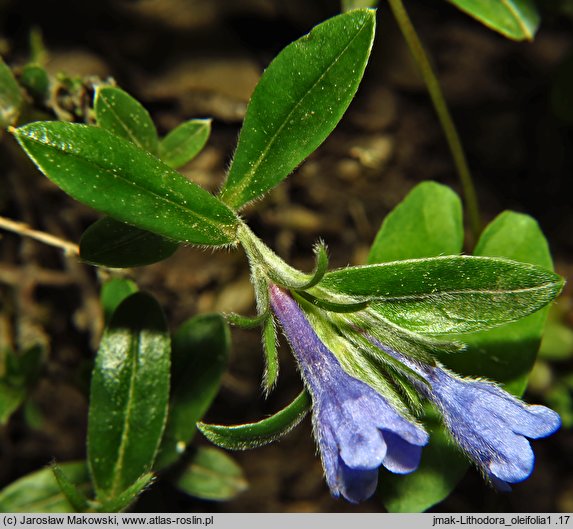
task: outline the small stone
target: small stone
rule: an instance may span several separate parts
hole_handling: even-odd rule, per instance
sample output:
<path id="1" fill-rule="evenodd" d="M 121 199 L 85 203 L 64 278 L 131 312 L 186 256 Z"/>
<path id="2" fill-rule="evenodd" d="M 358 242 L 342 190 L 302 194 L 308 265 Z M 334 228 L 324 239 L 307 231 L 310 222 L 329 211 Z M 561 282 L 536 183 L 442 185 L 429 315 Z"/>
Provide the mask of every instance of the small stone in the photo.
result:
<path id="1" fill-rule="evenodd" d="M 359 178 L 363 172 L 363 168 L 358 160 L 345 158 L 341 160 L 337 163 L 338 174 L 341 179 L 347 181 L 353 181 Z"/>
<path id="2" fill-rule="evenodd" d="M 397 100 L 393 91 L 385 87 L 381 86 L 368 92 L 361 98 L 357 102 L 357 106 L 349 116 L 350 121 L 356 126 L 369 132 L 378 132 L 389 128 L 395 122 L 397 115 Z"/>
<path id="3" fill-rule="evenodd" d="M 248 57 L 215 57 L 192 59 L 185 58 L 176 61 L 159 77 L 141 88 L 146 99 L 166 100 L 173 99 L 178 101 L 182 112 L 186 115 L 203 116 L 211 116 L 230 121 L 238 121 L 244 117 L 247 104 L 260 76 L 260 67 Z"/>
<path id="4" fill-rule="evenodd" d="M 349 151 L 350 156 L 358 160 L 364 166 L 373 169 L 382 169 L 388 162 L 391 158 L 394 151 L 394 140 L 392 136 L 388 135 L 379 135 L 377 136 L 360 138 L 355 141 Z"/>
<path id="5" fill-rule="evenodd" d="M 306 208 L 299 206 L 287 206 L 274 211 L 263 212 L 264 221 L 270 224 L 279 226 L 283 228 L 292 229 L 298 232 L 314 233 L 318 232 L 323 228 L 324 222 L 322 217 L 316 213 Z"/>
<path id="6" fill-rule="evenodd" d="M 49 59 L 46 65 L 46 70 L 49 74 L 54 75 L 64 73 L 69 76 L 90 77 L 99 77 L 103 79 L 111 75 L 111 71 L 109 67 L 102 58 L 86 50 L 77 49 L 72 51 L 54 50 L 50 50 Z"/>
<path id="7" fill-rule="evenodd" d="M 248 276 L 242 276 L 241 278 L 231 283 L 227 284 L 217 297 L 214 304 L 214 311 L 219 312 L 227 312 L 246 313 L 253 309 L 254 301 L 254 292 Z"/>

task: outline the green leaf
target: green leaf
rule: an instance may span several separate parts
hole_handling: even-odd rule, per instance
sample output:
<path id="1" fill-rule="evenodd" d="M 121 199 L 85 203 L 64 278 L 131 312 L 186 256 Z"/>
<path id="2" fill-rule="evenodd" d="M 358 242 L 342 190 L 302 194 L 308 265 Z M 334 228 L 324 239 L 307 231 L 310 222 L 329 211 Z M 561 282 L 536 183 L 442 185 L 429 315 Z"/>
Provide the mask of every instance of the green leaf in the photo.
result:
<path id="1" fill-rule="evenodd" d="M 228 455 L 214 447 L 199 447 L 193 456 L 188 466 L 178 479 L 175 484 L 179 489 L 188 494 L 202 499 L 223 501 L 232 499 L 247 488 L 248 484 L 239 465 Z"/>
<path id="2" fill-rule="evenodd" d="M 0 512 L 11 513 L 57 513 L 74 512 L 73 508 L 62 492 L 51 469 L 47 467 L 27 475 L 10 484 L 0 492 Z M 84 491 L 90 490 L 90 479 L 86 462 L 66 462 L 59 466 L 69 479 Z M 61 522 L 62 526 L 65 520 Z"/>
<path id="3" fill-rule="evenodd" d="M 429 181 L 418 185 L 385 218 L 370 250 L 367 262 L 371 264 L 398 260 L 460 254 L 462 250 L 464 235 L 461 202 L 457 194 L 448 187 Z"/>
<path id="4" fill-rule="evenodd" d="M 276 336 L 276 332 L 274 318 L 270 316 L 264 321 L 262 334 L 263 342 L 263 346 L 265 357 L 265 369 L 263 377 L 263 390 L 266 395 L 270 393 L 277 381 L 279 372 L 279 363 Z"/>
<path id="5" fill-rule="evenodd" d="M 161 308 L 153 298 L 143 293 L 135 293 L 124 300 L 113 314 L 110 324 L 104 333 L 96 359 L 92 380 L 88 426 L 88 458 L 91 473 L 98 499 L 104 501 L 116 498 L 140 477 L 151 469 L 165 425 L 169 392 L 170 342 Z"/>
<path id="6" fill-rule="evenodd" d="M 109 86 L 101 86 L 96 89 L 94 107 L 97 124 L 112 133 L 132 142 L 140 148 L 153 154 L 158 154 L 158 135 L 154 124 L 148 112 L 139 102 L 126 92 L 117 87 Z"/>
<path id="7" fill-rule="evenodd" d="M 159 144 L 159 156 L 166 164 L 175 169 L 181 167 L 193 159 L 204 147 L 210 135 L 211 129 L 211 119 L 193 119 L 181 124 L 174 129 L 161 140 Z"/>
<path id="8" fill-rule="evenodd" d="M 121 221 L 181 242 L 217 245 L 228 244 L 234 241 L 238 223 L 236 215 L 217 199 L 205 190 L 194 184 L 150 154 L 136 147 L 131 143 L 100 128 L 61 122 L 36 122 L 12 131 L 16 138 L 27 153 L 47 176 L 67 193 L 78 200 Z"/>
<path id="9" fill-rule="evenodd" d="M 462 355 L 446 356 L 442 359 L 449 367 L 462 374 L 472 374 L 487 377 L 504 383 L 506 389 L 518 395 L 522 394 L 526 387 L 528 375 L 533 365 L 538 350 L 549 306 L 519 321 L 498 328 L 460 337 L 461 342 L 469 344 L 469 349 Z M 476 255 L 506 257 L 520 261 L 538 265 L 549 272 L 552 268 L 552 261 L 547 242 L 536 221 L 527 215 L 506 211 L 498 216 L 484 231 L 475 249 Z"/>
<path id="10" fill-rule="evenodd" d="M 375 25 L 375 11 L 362 9 L 337 16 L 317 26 L 307 35 L 286 47 L 273 61 L 263 74 L 251 98 L 235 154 L 220 197 L 235 210 L 261 196 L 280 182 L 324 141 L 339 121 L 354 96 L 365 69 L 373 41 Z"/>
<path id="11" fill-rule="evenodd" d="M 506 37 L 516 40 L 532 40 L 538 28 L 540 21 L 540 16 L 536 6 L 534 0 L 497 0 L 493 1 L 473 0 L 447 0 L 491 29 L 500 33 Z"/>
<path id="12" fill-rule="evenodd" d="M 11 70 L 0 56 L 0 127 L 4 128 L 14 124 L 19 116 L 23 100 L 20 88 Z"/>
<path id="13" fill-rule="evenodd" d="M 323 295 L 327 291 L 333 291 L 338 296 L 351 296 L 354 301 L 370 301 L 370 307 L 395 324 L 412 331 L 428 334 L 462 333 L 495 326 L 516 320 L 535 312 L 555 298 L 563 287 L 563 280 L 557 275 L 540 267 L 499 258 L 479 256 L 445 256 L 423 259 L 416 259 L 341 269 L 326 274 L 316 291 Z"/>
<path id="14" fill-rule="evenodd" d="M 153 481 L 155 477 L 152 473 L 147 473 L 140 477 L 131 485 L 116 497 L 102 503 L 97 510 L 97 512 L 109 513 L 110 512 L 121 512 L 129 507 L 145 489 L 149 487 Z"/>
<path id="15" fill-rule="evenodd" d="M 154 233 L 120 222 L 110 217 L 104 217 L 91 225 L 83 234 L 80 241 L 80 255 L 81 259 L 91 264 L 117 268 L 124 268 L 148 265 L 168 258 L 177 250 L 179 244 Z"/>
<path id="16" fill-rule="evenodd" d="M 16 353 L 10 350 L 0 351 L 0 368 L 4 372 L 0 378 L 0 425 L 5 425 L 8 421 L 13 413 L 18 409 L 27 396 L 28 392 L 39 376 L 42 365 L 43 357 L 43 349 L 39 344 L 28 349 L 21 353 Z"/>
<path id="17" fill-rule="evenodd" d="M 31 96 L 41 102 L 45 101 L 49 96 L 50 81 L 48 74 L 44 68 L 36 64 L 27 64 L 22 70 L 20 77 L 20 83 L 28 92 Z"/>
<path id="18" fill-rule="evenodd" d="M 168 418 L 156 464 L 156 468 L 160 469 L 174 462 L 186 449 L 196 432 L 196 423 L 202 418 L 218 392 L 222 375 L 227 365 L 230 346 L 230 332 L 227 324 L 223 317 L 217 314 L 198 315 L 184 323 L 173 336 L 172 347 L 172 386 Z"/>
<path id="19" fill-rule="evenodd" d="M 131 280 L 122 278 L 114 278 L 104 283 L 101 290 L 100 296 L 100 300 L 104 313 L 106 325 L 108 323 L 113 313 L 122 301 L 139 290 L 135 282 Z"/>
<path id="20" fill-rule="evenodd" d="M 539 357 L 551 361 L 561 361 L 569 359 L 573 356 L 573 330 L 567 320 L 570 307 L 569 299 L 567 302 L 553 304 L 549 311 L 539 351 Z"/>
<path id="21" fill-rule="evenodd" d="M 423 450 L 420 465 L 416 471 L 407 475 L 399 475 L 388 473 L 381 476 L 379 488 L 383 502 L 388 511 L 405 513 L 422 512 L 446 498 L 466 472 L 468 467 L 467 459 L 458 449 L 454 447 L 449 436 L 441 426 L 441 422 L 435 412 L 426 414 L 428 419 L 425 423 L 430 434 L 430 442 Z"/>
<path id="22" fill-rule="evenodd" d="M 54 462 L 50 466 L 54 476 L 64 496 L 76 512 L 85 512 L 89 506 L 87 497 L 68 477 L 63 469 L 59 465 Z"/>
<path id="23" fill-rule="evenodd" d="M 261 446 L 268 444 L 289 432 L 293 428 L 299 424 L 311 407 L 311 397 L 304 389 L 292 403 L 272 416 L 255 423 L 251 423 L 229 426 L 201 423 L 197 425 L 203 434 L 212 442 L 221 447 L 232 450 L 244 450 Z"/>
<path id="24" fill-rule="evenodd" d="M 567 377 L 558 380 L 554 382 L 545 395 L 546 404 L 558 413 L 561 417 L 563 428 L 569 430 L 573 427 L 573 377 L 570 373 Z"/>
<path id="25" fill-rule="evenodd" d="M 503 257 L 521 262 L 539 266 L 551 272 L 553 268 L 553 263 L 547 241 L 535 219 L 527 215 L 505 210 L 493 220 L 484 230 L 473 253 L 480 256 Z"/>

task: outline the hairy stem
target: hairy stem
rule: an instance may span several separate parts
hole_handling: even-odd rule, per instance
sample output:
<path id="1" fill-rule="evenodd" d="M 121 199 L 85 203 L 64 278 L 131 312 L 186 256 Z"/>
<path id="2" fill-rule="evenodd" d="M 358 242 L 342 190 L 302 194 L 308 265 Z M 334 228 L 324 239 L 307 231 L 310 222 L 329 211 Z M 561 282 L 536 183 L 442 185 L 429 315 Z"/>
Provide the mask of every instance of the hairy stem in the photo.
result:
<path id="1" fill-rule="evenodd" d="M 458 133 L 448 108 L 438 80 L 433 70 L 427 55 L 413 26 L 402 0 L 388 0 L 394 16 L 413 56 L 420 70 L 446 138 L 462 186 L 467 208 L 470 225 L 473 236 L 476 241 L 481 231 L 481 222 L 477 196 L 472 178 Z"/>

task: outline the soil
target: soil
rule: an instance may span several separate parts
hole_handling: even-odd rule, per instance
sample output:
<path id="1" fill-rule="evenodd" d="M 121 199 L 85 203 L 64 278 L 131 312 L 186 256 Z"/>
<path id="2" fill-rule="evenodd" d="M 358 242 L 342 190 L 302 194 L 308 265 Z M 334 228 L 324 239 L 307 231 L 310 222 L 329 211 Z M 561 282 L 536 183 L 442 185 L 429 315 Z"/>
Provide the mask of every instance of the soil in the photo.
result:
<path id="1" fill-rule="evenodd" d="M 205 150 L 182 170 L 187 177 L 213 191 L 220 186 L 231 157 L 248 98 L 263 69 L 281 48 L 339 10 L 336 1 L 222 0 L 155 0 L 85 3 L 68 0 L 54 3 L 29 0 L 0 1 L 0 49 L 9 64 L 23 64 L 28 52 L 28 36 L 33 27 L 41 30 L 49 55 L 50 71 L 113 78 L 148 107 L 162 135 L 183 120 L 195 117 L 213 117 L 213 133 Z M 518 43 L 506 40 L 445 3 L 409 1 L 413 19 L 433 59 L 467 152 L 486 222 L 506 208 L 528 213 L 537 218 L 550 243 L 558 272 L 567 277 L 573 266 L 573 210 L 571 199 L 573 157 L 571 124 L 556 115 L 550 99 L 558 69 L 573 47 L 573 20 L 548 12 L 533 43 Z M 357 97 L 333 134 L 292 176 L 243 214 L 252 228 L 287 261 L 304 271 L 312 268 L 312 245 L 320 237 L 327 243 L 333 267 L 362 263 L 382 219 L 419 181 L 434 180 L 460 190 L 444 138 L 421 80 L 385 4 L 378 10 L 379 28 L 373 55 Z M 59 250 L 7 232 L 0 239 L 0 341 L 45 342 L 48 353 L 42 376 L 28 404 L 0 431 L 0 487 L 54 459 L 63 461 L 85 457 L 87 390 L 86 373 L 95 353 L 103 324 L 97 299 L 101 282 L 112 273 L 79 263 Z M 137 504 L 134 510 L 152 512 L 218 511 L 235 512 L 378 512 L 384 509 L 375 497 L 357 506 L 332 499 L 325 484 L 308 419 L 280 442 L 252 451 L 235 454 L 251 487 L 231 502 L 215 503 L 190 498 L 163 483 L 152 487 Z M 240 251 L 207 251 L 188 247 L 159 264 L 113 273 L 129 276 L 161 302 L 173 329 L 194 314 L 212 311 L 254 312 L 246 260 Z M 443 512 L 573 512 L 573 435 L 565 428 L 549 439 L 535 443 L 536 469 L 531 478 L 504 496 L 489 489 L 476 470 L 470 470 L 450 497 L 431 510 Z M 74 242 L 98 215 L 66 196 L 35 170 L 8 136 L 1 141 L 0 214 Z M 277 389 L 265 401 L 259 388 L 263 367 L 259 335 L 254 331 L 234 331 L 231 362 L 220 393 L 205 419 L 228 424 L 256 420 L 282 407 L 300 391 L 301 383 L 287 348 L 281 349 L 281 375 Z M 568 360 L 548 365 L 553 374 L 570 372 L 573 364 Z M 526 400 L 542 402 L 544 393 L 528 393 Z"/>

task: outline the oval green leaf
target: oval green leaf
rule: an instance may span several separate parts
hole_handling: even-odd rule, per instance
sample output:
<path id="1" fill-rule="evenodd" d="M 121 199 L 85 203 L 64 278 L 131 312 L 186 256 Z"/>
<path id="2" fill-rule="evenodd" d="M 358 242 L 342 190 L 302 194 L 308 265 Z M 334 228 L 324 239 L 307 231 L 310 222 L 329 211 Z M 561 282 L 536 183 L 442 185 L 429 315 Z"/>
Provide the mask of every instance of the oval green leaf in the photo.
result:
<path id="1" fill-rule="evenodd" d="M 20 88 L 11 70 L 0 56 L 0 127 L 4 128 L 15 123 L 19 115 L 23 100 Z"/>
<path id="2" fill-rule="evenodd" d="M 177 250 L 179 244 L 154 233 L 124 223 L 109 217 L 104 217 L 91 225 L 82 235 L 80 242 L 80 257 L 83 261 L 96 265 L 100 265 L 115 268 L 127 268 L 148 265 L 168 258 Z"/>
<path id="3" fill-rule="evenodd" d="M 102 285 L 100 296 L 100 301 L 104 314 L 104 318 L 107 325 L 113 313 L 120 304 L 123 301 L 132 294 L 138 291 L 137 284 L 131 280 L 123 278 L 113 278 Z"/>
<path id="4" fill-rule="evenodd" d="M 238 221 L 236 215 L 217 199 L 205 190 L 194 184 L 150 154 L 141 150 L 129 142 L 101 128 L 61 122 L 36 122 L 12 131 L 17 140 L 43 173 L 72 197 L 121 221 L 177 241 L 199 244 L 222 245 L 234 242 Z"/>
<path id="5" fill-rule="evenodd" d="M 133 97 L 118 87 L 110 86 L 101 86 L 96 89 L 94 103 L 94 108 L 97 125 L 119 136 L 132 142 L 140 148 L 153 154 L 158 154 L 158 135 L 154 124 L 147 110 Z"/>
<path id="6" fill-rule="evenodd" d="M 326 274 L 317 288 L 319 293 L 330 291 L 338 295 L 350 296 L 357 301 L 370 301 L 370 306 L 390 321 L 406 329 L 425 334 L 440 334 L 470 332 L 496 326 L 517 320 L 538 310 L 554 299 L 564 286 L 561 277 L 541 267 L 500 258 L 477 256 L 444 256 L 431 258 L 399 261 L 337 270 Z"/>
<path id="7" fill-rule="evenodd" d="M 51 468 L 47 467 L 43 469 L 25 476 L 10 484 L 0 492 L 0 512 L 9 513 L 59 513 L 74 512 L 74 508 L 65 497 L 53 473 Z M 86 492 L 90 490 L 90 478 L 86 462 L 70 462 L 59 465 L 69 480 Z M 65 520 L 62 516 L 61 525 L 65 525 Z"/>
<path id="8" fill-rule="evenodd" d="M 109 326 L 104 333 L 97 356 L 92 377 L 88 426 L 88 458 L 90 470 L 98 499 L 104 501 L 116 498 L 151 469 L 165 425 L 169 393 L 170 341 L 161 307 L 147 294 L 137 292 L 125 299 L 114 312 Z"/>
<path id="9" fill-rule="evenodd" d="M 223 501 L 232 499 L 247 488 L 248 484 L 241 468 L 229 455 L 214 447 L 199 447 L 193 455 L 189 464 L 175 483 L 176 487 L 187 494 L 201 499 Z"/>
<path id="10" fill-rule="evenodd" d="M 161 140 L 159 144 L 159 156 L 166 164 L 175 169 L 181 167 L 193 159 L 204 147 L 210 135 L 211 129 L 211 119 L 193 119 L 181 124 L 174 129 Z"/>
<path id="11" fill-rule="evenodd" d="M 462 250 L 464 236 L 461 199 L 450 188 L 434 182 L 423 182 L 415 187 L 385 218 L 371 247 L 367 262 L 371 264 L 398 260 L 460 254 Z"/>
<path id="12" fill-rule="evenodd" d="M 49 97 L 50 79 L 46 70 L 42 67 L 36 64 L 28 64 L 22 68 L 20 79 L 20 83 L 35 100 L 43 102 Z"/>
<path id="13" fill-rule="evenodd" d="M 536 6 L 534 0 L 497 0 L 493 1 L 473 0 L 447 0 L 491 29 L 511 39 L 518 40 L 532 40 L 538 28 L 540 21 L 540 16 Z"/>
<path id="14" fill-rule="evenodd" d="M 251 423 L 229 426 L 201 423 L 197 425 L 202 433 L 212 442 L 221 447 L 232 450 L 244 450 L 266 445 L 283 436 L 299 424 L 311 407 L 311 398 L 307 391 L 303 390 L 292 403 L 272 416 L 255 423 Z"/>
<path id="15" fill-rule="evenodd" d="M 221 194 L 222 200 L 235 210 L 272 189 L 323 142 L 339 121 L 353 98 L 364 72 L 373 42 L 375 26 L 375 11 L 362 9 L 334 17 L 315 27 L 309 34 L 286 47 L 273 61 L 263 74 L 251 98 L 229 173 Z"/>
<path id="16" fill-rule="evenodd" d="M 569 300 L 563 298 L 552 305 L 549 311 L 539 350 L 539 357 L 544 360 L 551 362 L 565 361 L 573 357 L 573 330 L 568 322 L 569 304 Z"/>
<path id="17" fill-rule="evenodd" d="M 228 325 L 222 316 L 218 314 L 198 315 L 185 322 L 174 335 L 172 341 L 172 363 L 171 394 L 168 418 L 155 468 L 160 469 L 174 462 L 183 454 L 196 432 L 196 424 L 204 415 L 218 392 L 222 375 L 227 365 L 230 346 L 230 333 Z"/>

